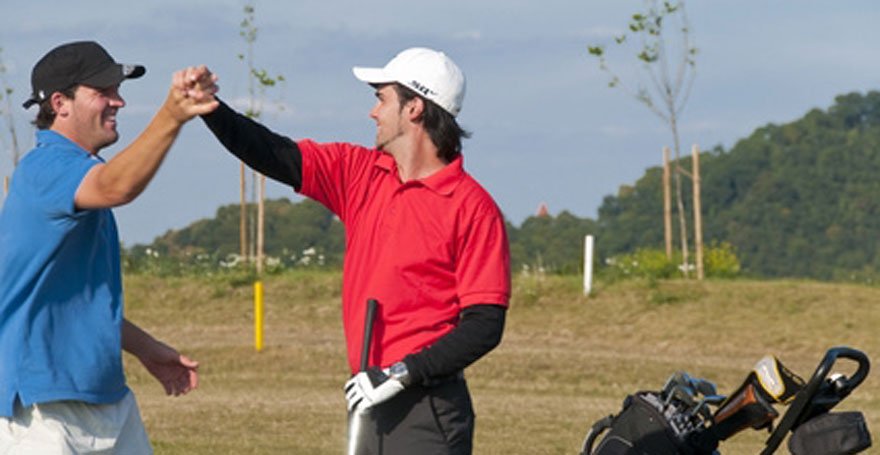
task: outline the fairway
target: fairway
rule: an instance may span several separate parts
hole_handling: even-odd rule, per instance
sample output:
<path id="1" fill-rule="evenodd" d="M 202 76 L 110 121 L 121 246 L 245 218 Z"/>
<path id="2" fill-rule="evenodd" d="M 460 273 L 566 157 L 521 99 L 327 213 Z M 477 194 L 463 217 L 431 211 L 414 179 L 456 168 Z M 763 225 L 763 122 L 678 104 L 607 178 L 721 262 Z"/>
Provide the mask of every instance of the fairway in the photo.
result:
<path id="1" fill-rule="evenodd" d="M 590 423 L 617 410 L 628 392 L 661 388 L 669 375 L 678 369 L 715 382 L 721 394 L 732 393 L 759 358 L 771 353 L 807 380 L 829 346 L 846 345 L 860 349 L 877 362 L 880 288 L 799 281 L 681 281 L 597 283 L 592 297 L 581 296 L 579 276 L 516 276 L 506 332 L 500 347 L 466 371 L 477 411 L 475 454 L 577 454 Z M 199 278 L 126 275 L 126 317 L 200 362 L 200 389 L 185 397 L 168 398 L 133 357 L 126 355 L 128 380 L 137 395 L 148 432 L 158 454 L 337 454 L 345 452 L 346 416 L 342 386 L 347 377 L 339 307 L 341 276 L 330 272 L 292 272 L 265 278 L 266 324 L 265 349 L 260 354 L 253 350 L 252 287 L 223 277 Z M 880 435 L 880 373 L 874 372 L 837 410 L 863 410 L 872 431 Z M 722 454 L 758 454 L 768 432 L 742 432 L 720 446 Z M 837 368 L 848 375 L 851 363 L 841 360 Z"/>

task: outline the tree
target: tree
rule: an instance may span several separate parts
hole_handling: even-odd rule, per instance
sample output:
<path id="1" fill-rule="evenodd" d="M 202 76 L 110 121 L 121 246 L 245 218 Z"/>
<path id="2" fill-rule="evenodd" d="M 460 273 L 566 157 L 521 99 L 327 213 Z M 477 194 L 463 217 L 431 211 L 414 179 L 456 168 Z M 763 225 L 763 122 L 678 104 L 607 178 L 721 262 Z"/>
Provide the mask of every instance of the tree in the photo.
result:
<path id="1" fill-rule="evenodd" d="M 315 259 L 327 266 L 339 267 L 342 263 L 344 251 L 344 227 L 334 214 L 319 203 L 307 198 L 294 204 L 287 199 L 265 200 L 267 241 L 266 254 L 289 266 L 301 265 L 307 251 L 314 251 Z M 198 220 L 179 230 L 170 230 L 156 239 L 149 245 L 137 245 L 131 249 L 134 255 L 138 255 L 148 248 L 164 257 L 171 257 L 183 261 L 198 255 L 203 254 L 215 259 L 223 260 L 236 252 L 238 246 L 234 240 L 238 222 L 238 206 L 227 205 L 218 208 L 213 218 Z"/>
<path id="2" fill-rule="evenodd" d="M 257 215 L 250 217 L 250 223 L 247 222 L 247 204 L 245 194 L 246 176 L 244 163 L 240 163 L 240 186 L 241 190 L 240 213 L 240 248 L 242 256 L 255 259 L 258 274 L 262 271 L 264 247 L 263 243 L 264 219 L 265 176 L 252 171 L 252 199 L 256 201 Z M 266 89 L 284 81 L 283 75 L 271 77 L 265 69 L 256 68 L 254 64 L 254 43 L 256 42 L 258 29 L 255 24 L 255 5 L 251 2 L 244 5 L 244 18 L 240 25 L 240 35 L 246 43 L 246 54 L 238 54 L 238 58 L 246 63 L 248 71 L 248 94 L 249 104 L 245 112 L 246 116 L 255 119 L 260 117 L 262 110 L 262 100 Z M 251 239 L 249 250 L 247 246 L 248 231 Z"/>
<path id="3" fill-rule="evenodd" d="M 605 47 L 601 45 L 588 45 L 588 52 L 598 60 L 600 70 L 610 75 L 609 87 L 619 87 L 645 106 L 668 126 L 672 135 L 674 155 L 674 177 L 680 239 L 685 276 L 687 275 L 688 251 L 688 233 L 683 195 L 684 191 L 681 177 L 688 174 L 681 164 L 679 117 L 688 99 L 696 72 L 695 59 L 697 52 L 690 39 L 691 32 L 683 0 L 675 3 L 669 1 L 645 0 L 647 12 L 634 14 L 629 24 L 629 32 L 613 38 L 618 46 L 625 46 L 631 39 L 638 40 L 637 58 L 650 82 L 647 87 L 640 81 L 635 89 L 624 82 L 608 64 Z M 666 40 L 674 31 L 668 32 L 669 27 L 677 27 L 679 41 L 673 45 Z"/>
<path id="4" fill-rule="evenodd" d="M 0 106 L 0 118 L 5 124 L 10 143 L 9 146 L 3 138 L 6 135 L 0 134 L 0 147 L 9 151 L 13 166 L 16 167 L 20 158 L 20 152 L 12 109 L 11 98 L 13 91 L 6 77 L 7 70 L 2 55 L 2 47 L 0 47 L 0 102 L 3 102 Z M 4 186 L 8 177 L 4 176 Z"/>
<path id="5" fill-rule="evenodd" d="M 874 283 L 880 282 L 880 199 L 880 184 L 876 177 L 880 172 L 880 91 L 864 94 L 852 93 L 836 97 L 835 104 L 826 110 L 813 109 L 796 121 L 780 125 L 766 124 L 738 142 L 728 152 L 719 146 L 700 155 L 706 238 L 709 245 L 730 245 L 744 274 L 763 277 L 794 277 Z M 659 212 L 662 202 L 656 192 L 660 169 L 650 168 L 634 185 L 622 186 L 618 196 L 607 196 L 599 210 L 599 236 L 602 240 L 600 253 L 606 257 L 628 254 L 643 248 L 656 248 L 662 239 L 650 214 Z M 689 159 L 684 157 L 682 165 L 688 166 Z"/>
<path id="6" fill-rule="evenodd" d="M 594 220 L 578 218 L 567 211 L 563 211 L 557 216 L 533 216 L 526 219 L 518 230 L 508 225 L 510 236 L 512 263 L 512 270 L 534 269 L 560 273 L 577 273 L 582 271 L 582 253 L 585 234 L 594 234 L 599 230 Z"/>

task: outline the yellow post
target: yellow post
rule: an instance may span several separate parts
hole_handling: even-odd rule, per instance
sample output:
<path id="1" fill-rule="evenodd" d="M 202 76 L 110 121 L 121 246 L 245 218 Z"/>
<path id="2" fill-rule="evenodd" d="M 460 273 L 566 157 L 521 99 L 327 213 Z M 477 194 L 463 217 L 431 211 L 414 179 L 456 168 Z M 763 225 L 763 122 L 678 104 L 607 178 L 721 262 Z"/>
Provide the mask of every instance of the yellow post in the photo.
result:
<path id="1" fill-rule="evenodd" d="M 256 281 L 254 284 L 254 320 L 255 342 L 255 348 L 258 353 L 263 349 L 263 317 L 264 313 L 263 302 L 263 286 L 261 281 Z"/>

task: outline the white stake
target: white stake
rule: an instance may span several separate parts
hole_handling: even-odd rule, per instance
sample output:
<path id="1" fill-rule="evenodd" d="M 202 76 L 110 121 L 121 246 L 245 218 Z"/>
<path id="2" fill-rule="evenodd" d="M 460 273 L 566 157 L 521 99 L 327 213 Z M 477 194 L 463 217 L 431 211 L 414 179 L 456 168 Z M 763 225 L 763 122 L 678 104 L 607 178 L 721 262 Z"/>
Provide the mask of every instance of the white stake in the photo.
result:
<path id="1" fill-rule="evenodd" d="M 592 235 L 587 235 L 585 239 L 584 274 L 584 295 L 588 297 L 592 289 L 593 255 L 593 251 L 594 239 Z"/>

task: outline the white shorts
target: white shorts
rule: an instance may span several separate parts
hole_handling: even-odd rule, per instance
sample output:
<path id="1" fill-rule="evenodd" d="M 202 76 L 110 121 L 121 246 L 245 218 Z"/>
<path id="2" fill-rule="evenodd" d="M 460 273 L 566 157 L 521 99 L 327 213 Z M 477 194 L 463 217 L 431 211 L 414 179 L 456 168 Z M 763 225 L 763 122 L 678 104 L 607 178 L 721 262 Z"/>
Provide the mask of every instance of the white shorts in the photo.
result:
<path id="1" fill-rule="evenodd" d="M 149 455 L 153 454 L 133 393 L 129 392 L 119 402 L 107 405 L 97 405 L 76 401 L 64 401 L 36 404 L 26 408 L 16 403 L 13 418 L 0 417 L 0 455 L 78 455 L 82 454 L 123 455 Z"/>

